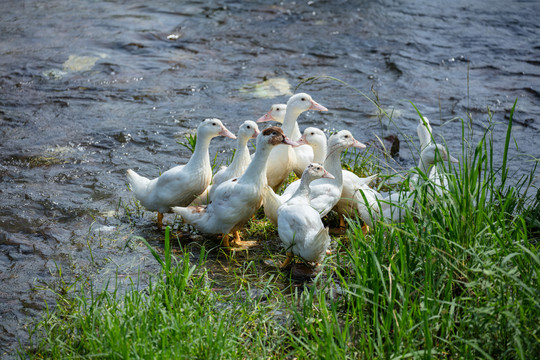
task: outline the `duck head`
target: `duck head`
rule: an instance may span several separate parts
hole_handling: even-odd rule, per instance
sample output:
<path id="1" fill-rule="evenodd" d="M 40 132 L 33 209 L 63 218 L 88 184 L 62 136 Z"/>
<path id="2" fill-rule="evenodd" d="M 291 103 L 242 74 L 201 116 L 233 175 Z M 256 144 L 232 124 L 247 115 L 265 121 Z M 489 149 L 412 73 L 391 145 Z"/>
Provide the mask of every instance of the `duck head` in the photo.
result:
<path id="1" fill-rule="evenodd" d="M 240 127 L 238 133 L 238 138 L 241 139 L 246 142 L 250 139 L 253 139 L 258 138 L 257 137 L 260 132 L 258 128 L 258 126 L 254 121 L 248 120 L 247 119 Z"/>
<path id="2" fill-rule="evenodd" d="M 339 149 L 343 149 L 351 147 L 366 148 L 366 145 L 356 140 L 351 133 L 347 130 L 342 130 L 337 133 L 331 136 L 328 141 L 328 153 L 333 152 Z"/>
<path id="3" fill-rule="evenodd" d="M 279 123 L 283 123 L 286 111 L 287 105 L 285 104 L 274 104 L 271 108 L 267 113 L 257 120 L 258 123 L 262 122 L 271 121 L 275 121 Z"/>
<path id="4" fill-rule="evenodd" d="M 320 178 L 324 178 L 335 179 L 335 177 L 326 170 L 321 164 L 317 163 L 312 163 L 308 165 L 308 166 L 304 171 L 302 175 L 302 179 L 303 177 L 307 176 L 309 180 L 314 180 Z"/>
<path id="5" fill-rule="evenodd" d="M 305 93 L 299 93 L 291 96 L 287 103 L 287 109 L 298 114 L 308 110 L 324 111 L 328 111 L 328 109 L 314 101 L 311 96 Z"/>
<path id="6" fill-rule="evenodd" d="M 280 144 L 298 146 L 298 143 L 287 138 L 284 134 L 281 128 L 273 126 L 268 128 L 264 130 L 258 135 L 257 140 L 257 147 L 266 145 L 272 147 Z"/>
<path id="7" fill-rule="evenodd" d="M 236 140 L 236 136 L 225 127 L 219 119 L 214 118 L 210 119 L 206 119 L 198 126 L 197 133 L 199 137 L 207 137 L 212 138 L 218 136 L 223 136 L 231 138 Z"/>
<path id="8" fill-rule="evenodd" d="M 317 128 L 313 127 L 309 127 L 304 130 L 302 137 L 298 141 L 299 144 L 304 145 L 309 145 L 313 147 L 321 146 L 325 145 L 327 140 L 325 135 L 323 131 Z"/>

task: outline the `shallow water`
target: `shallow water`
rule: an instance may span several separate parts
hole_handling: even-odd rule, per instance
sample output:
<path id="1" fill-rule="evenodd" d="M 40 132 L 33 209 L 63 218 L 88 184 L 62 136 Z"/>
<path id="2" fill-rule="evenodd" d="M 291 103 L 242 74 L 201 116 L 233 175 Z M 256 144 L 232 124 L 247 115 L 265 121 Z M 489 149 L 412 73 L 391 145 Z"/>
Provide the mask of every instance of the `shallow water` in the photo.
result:
<path id="1" fill-rule="evenodd" d="M 461 119 L 470 112 L 475 140 L 487 126 L 487 107 L 494 113 L 496 149 L 502 150 L 510 108 L 518 97 L 513 134 L 516 144 L 510 152 L 510 173 L 517 177 L 533 168 L 529 155 L 539 157 L 540 71 L 539 2 L 475 1 L 353 1 L 251 2 L 153 1 L 151 5 L 126 1 L 2 1 L 0 16 L 0 317 L 0 355 L 27 340 L 25 325 L 45 308 L 44 300 L 53 301 L 51 292 L 38 289 L 57 281 L 59 268 L 66 281 L 77 279 L 81 274 L 98 273 L 92 279 L 100 285 L 120 267 L 120 275 L 136 277 L 143 263 L 151 273 L 154 262 L 142 246 L 130 246 L 133 235 L 156 240 L 161 236 L 154 230 L 151 214 L 140 215 L 134 228 L 122 207 L 117 214 L 119 201 L 126 205 L 132 197 L 126 188 L 124 172 L 131 167 L 150 177 L 188 159 L 191 152 L 175 143 L 206 117 L 218 117 L 235 133 L 242 120 L 259 118 L 274 103 L 287 101 L 287 87 L 282 85 L 273 93 L 253 86 L 267 79 L 283 79 L 293 90 L 302 78 L 326 75 L 341 79 L 373 98 L 371 88 L 376 90 L 382 107 L 393 114 L 394 123 L 378 122 L 376 107 L 364 97 L 334 81 L 322 80 L 299 87 L 331 110 L 326 113 L 305 113 L 299 120 L 301 129 L 309 125 L 332 129 L 349 128 L 360 141 L 368 142 L 389 134 L 416 137 L 417 114 L 410 101 L 432 122 L 435 133 L 445 138 L 453 155 L 461 153 Z M 211 143 L 211 155 L 219 151 L 218 160 L 229 158 L 233 141 L 219 137 Z M 403 144 L 397 164 L 407 169 L 414 163 L 413 156 Z"/>

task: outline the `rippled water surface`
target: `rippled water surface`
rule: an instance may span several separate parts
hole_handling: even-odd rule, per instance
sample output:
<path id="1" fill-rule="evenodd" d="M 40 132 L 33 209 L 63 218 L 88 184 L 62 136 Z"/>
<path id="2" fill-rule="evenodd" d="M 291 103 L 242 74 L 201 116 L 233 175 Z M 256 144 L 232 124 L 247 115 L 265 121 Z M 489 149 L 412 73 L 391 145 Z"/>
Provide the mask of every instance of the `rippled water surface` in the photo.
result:
<path id="1" fill-rule="evenodd" d="M 242 120 L 259 118 L 273 103 L 286 101 L 287 86 L 278 87 L 275 99 L 269 91 L 254 92 L 256 83 L 278 79 L 293 89 L 303 78 L 326 75 L 341 79 L 373 98 L 373 87 L 383 108 L 393 112 L 394 125 L 376 120 L 377 108 L 363 96 L 334 81 L 322 80 L 300 87 L 331 111 L 301 115 L 300 128 L 312 125 L 328 129 L 349 129 L 364 143 L 392 133 L 415 137 L 417 114 L 410 101 L 433 122 L 435 133 L 444 137 L 453 153 L 461 153 L 461 119 L 470 111 L 475 137 L 487 127 L 488 107 L 496 124 L 495 150 L 502 149 L 510 109 L 518 97 L 513 133 L 517 146 L 511 147 L 510 173 L 524 174 L 532 168 L 529 155 L 540 157 L 540 45 L 539 2 L 477 1 L 282 1 L 227 2 L 169 1 L 135 2 L 131 1 L 3 0 L 0 15 L 0 355 L 27 340 L 25 324 L 38 315 L 53 298 L 50 291 L 39 290 L 58 277 L 59 269 L 67 280 L 73 280 L 91 269 L 98 283 L 121 267 L 120 276 L 137 276 L 141 264 L 153 263 L 144 248 L 125 246 L 132 235 L 158 238 L 149 213 L 138 227 L 132 227 L 125 214 L 117 217 L 118 204 L 127 204 L 132 197 L 125 184 L 125 171 L 131 167 L 150 178 L 190 157 L 190 151 L 176 143 L 206 117 L 218 117 L 235 133 Z M 211 142 L 211 155 L 225 161 L 235 143 L 220 137 Z M 405 169 L 413 164 L 413 156 L 403 146 L 398 161 Z"/>

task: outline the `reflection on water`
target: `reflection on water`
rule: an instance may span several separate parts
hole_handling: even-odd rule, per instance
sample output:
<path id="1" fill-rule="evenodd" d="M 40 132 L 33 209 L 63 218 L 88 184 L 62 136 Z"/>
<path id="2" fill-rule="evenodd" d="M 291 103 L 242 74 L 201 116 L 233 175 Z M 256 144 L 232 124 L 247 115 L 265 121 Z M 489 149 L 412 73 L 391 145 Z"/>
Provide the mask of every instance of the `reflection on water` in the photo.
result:
<path id="1" fill-rule="evenodd" d="M 88 255 L 90 246 L 96 259 L 115 259 L 106 265 L 114 270 L 118 266 L 135 275 L 143 248 L 127 254 L 124 245 L 131 234 L 153 237 L 151 224 L 140 224 L 144 230 L 130 228 L 123 219 L 103 215 L 116 210 L 120 198 L 127 202 L 132 198 L 125 185 L 124 171 L 131 167 L 150 177 L 188 159 L 190 153 L 175 142 L 206 117 L 220 117 L 233 132 L 244 119 L 254 119 L 266 112 L 272 103 L 286 101 L 284 95 L 273 99 L 257 97 L 250 89 L 268 79 L 284 79 L 294 88 L 301 78 L 326 75 L 342 79 L 369 95 L 374 88 L 383 108 L 393 111 L 395 125 L 376 121 L 377 110 L 370 101 L 336 82 L 318 81 L 301 89 L 314 95 L 330 112 L 304 115 L 300 120 L 301 129 L 309 125 L 327 128 L 349 128 L 361 142 L 399 132 L 414 137 L 417 116 L 410 100 L 431 120 L 436 133 L 444 136 L 451 150 L 461 151 L 461 119 L 470 111 L 476 137 L 487 125 L 487 108 L 493 112 L 501 150 L 509 110 L 515 99 L 519 98 L 513 135 L 520 148 L 511 152 L 511 171 L 526 172 L 533 165 L 523 161 L 522 154 L 539 155 L 539 71 L 538 2 L 523 2 L 509 7 L 505 1 L 363 1 L 204 2 L 200 1 L 176 2 L 158 0 L 148 4 L 119 1 L 22 1 L 4 0 L 0 17 L 0 186 L 1 195 L 0 218 L 0 354 L 16 346 L 16 339 L 26 340 L 24 323 L 44 309 L 43 299 L 51 300 L 50 293 L 32 290 L 52 281 L 51 273 L 61 267 L 64 275 L 75 280 L 79 274 L 95 267 Z M 211 145 L 211 153 L 222 152 L 235 145 L 226 139 L 215 139 Z M 406 168 L 414 162 L 406 146 L 402 148 L 400 163 Z"/>

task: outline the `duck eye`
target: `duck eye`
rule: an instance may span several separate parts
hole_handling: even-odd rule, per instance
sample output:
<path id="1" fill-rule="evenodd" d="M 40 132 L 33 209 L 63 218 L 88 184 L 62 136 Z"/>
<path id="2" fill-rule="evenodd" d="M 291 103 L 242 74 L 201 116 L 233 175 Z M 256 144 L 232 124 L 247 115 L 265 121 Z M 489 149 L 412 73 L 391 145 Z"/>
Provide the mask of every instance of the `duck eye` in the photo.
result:
<path id="1" fill-rule="evenodd" d="M 302 98 L 301 101 L 306 101 L 306 98 Z"/>
<path id="2" fill-rule="evenodd" d="M 279 106 L 277 109 L 276 107 L 276 111 L 280 111 L 280 110 Z"/>
<path id="3" fill-rule="evenodd" d="M 272 135 L 274 135 L 274 136 L 278 134 L 275 132 L 273 132 Z"/>
<path id="4" fill-rule="evenodd" d="M 211 124 L 215 126 L 218 124 L 214 122 L 214 123 Z"/>
<path id="5" fill-rule="evenodd" d="M 251 129 L 251 128 L 248 124 L 247 129 Z"/>
<path id="6" fill-rule="evenodd" d="M 347 135 L 343 136 L 346 138 L 349 138 L 349 136 Z"/>
<path id="7" fill-rule="evenodd" d="M 314 132 L 311 132 L 311 135 L 314 135 Z"/>

